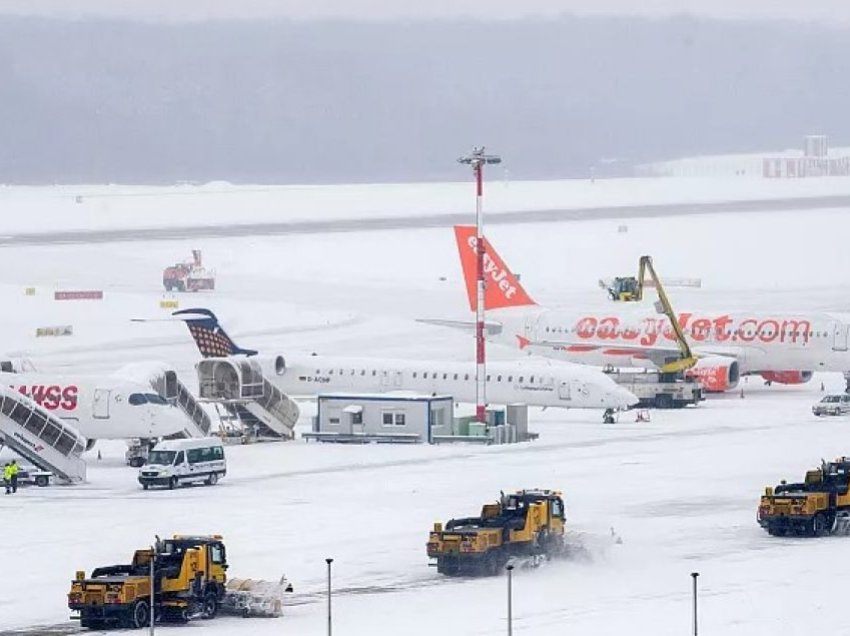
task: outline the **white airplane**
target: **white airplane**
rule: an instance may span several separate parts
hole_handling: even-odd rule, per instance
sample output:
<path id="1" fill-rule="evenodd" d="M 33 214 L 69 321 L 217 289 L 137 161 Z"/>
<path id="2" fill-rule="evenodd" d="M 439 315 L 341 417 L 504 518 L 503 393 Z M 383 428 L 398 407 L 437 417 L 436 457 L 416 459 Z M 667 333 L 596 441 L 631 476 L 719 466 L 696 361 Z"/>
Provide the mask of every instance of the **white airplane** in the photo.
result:
<path id="1" fill-rule="evenodd" d="M 150 383 L 135 379 L 141 370 L 139 365 L 131 365 L 113 375 L 98 376 L 79 374 L 68 375 L 39 373 L 26 361 L 11 360 L 0 363 L 0 383 L 26 396 L 48 412 L 60 418 L 86 438 L 89 450 L 97 439 L 149 439 L 182 434 L 188 437 L 198 436 L 190 421 L 184 414 L 153 390 Z"/>
<path id="2" fill-rule="evenodd" d="M 264 376 L 280 391 L 288 396 L 314 395 L 333 391 L 376 393 L 404 391 L 450 395 L 458 402 L 475 402 L 475 365 L 470 363 L 443 361 L 421 361 L 375 358 L 350 358 L 310 355 L 298 359 L 281 355 L 257 355 L 256 351 L 239 348 L 223 330 L 212 312 L 205 309 L 186 309 L 174 313 L 185 320 L 203 358 L 227 358 L 248 356 L 259 364 Z M 632 407 L 639 401 L 632 393 L 618 385 L 602 372 L 578 365 L 548 361 L 521 361 L 517 362 L 494 362 L 487 365 L 486 399 L 491 404 L 523 403 L 532 406 L 614 410 Z"/>
<path id="3" fill-rule="evenodd" d="M 536 304 L 485 238 L 485 307 L 487 311 L 486 336 L 490 340 L 542 356 L 591 365 L 623 367 L 658 366 L 678 353 L 669 320 L 647 303 L 613 303 L 609 310 L 598 312 L 542 307 Z M 708 391 L 723 391 L 735 388 L 742 374 L 759 374 L 769 383 L 796 384 L 808 382 L 814 371 L 842 371 L 850 383 L 850 317 L 832 313 L 783 314 L 680 312 L 677 319 L 700 361 L 690 372 Z M 455 233 L 470 304 L 474 312 L 476 275 L 475 227 L 455 226 Z M 425 319 L 425 323 L 468 329 L 475 325 L 471 321 Z"/>

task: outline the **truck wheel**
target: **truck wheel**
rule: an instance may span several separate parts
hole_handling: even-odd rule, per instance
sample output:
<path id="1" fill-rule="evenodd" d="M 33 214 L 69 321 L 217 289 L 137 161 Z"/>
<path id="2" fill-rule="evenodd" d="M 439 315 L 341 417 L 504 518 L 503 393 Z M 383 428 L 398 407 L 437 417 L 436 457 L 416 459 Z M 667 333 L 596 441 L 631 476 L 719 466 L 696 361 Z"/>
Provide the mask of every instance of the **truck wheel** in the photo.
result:
<path id="1" fill-rule="evenodd" d="M 41 487 L 45 487 L 49 485 L 49 477 L 45 475 L 40 475 L 35 478 L 35 482 L 37 486 Z"/>
<path id="2" fill-rule="evenodd" d="M 178 480 L 176 476 L 172 476 L 169 480 L 168 484 L 168 488 L 171 490 L 175 489 L 178 485 Z"/>
<path id="3" fill-rule="evenodd" d="M 134 604 L 130 620 L 130 626 L 133 628 L 138 629 L 148 625 L 150 614 L 149 607 L 147 601 L 139 600 Z"/>
<path id="4" fill-rule="evenodd" d="M 149 484 L 147 483 L 143 483 L 142 486 L 144 490 L 148 490 L 149 488 Z"/>
<path id="5" fill-rule="evenodd" d="M 204 594 L 203 609 L 203 619 L 211 619 L 216 616 L 218 608 L 218 597 L 216 592 L 214 589 L 210 589 Z"/>
<path id="6" fill-rule="evenodd" d="M 827 530 L 826 521 L 823 514 L 819 513 L 815 515 L 812 521 L 812 536 L 816 537 L 820 537 L 826 534 Z"/>
<path id="7" fill-rule="evenodd" d="M 211 485 L 216 485 L 218 481 L 218 474 L 216 473 L 211 473 L 208 478 L 206 482 L 208 485 L 213 486 Z"/>
<path id="8" fill-rule="evenodd" d="M 670 409 L 673 405 L 673 401 L 671 396 L 667 394 L 656 395 L 656 407 L 659 409 Z"/>

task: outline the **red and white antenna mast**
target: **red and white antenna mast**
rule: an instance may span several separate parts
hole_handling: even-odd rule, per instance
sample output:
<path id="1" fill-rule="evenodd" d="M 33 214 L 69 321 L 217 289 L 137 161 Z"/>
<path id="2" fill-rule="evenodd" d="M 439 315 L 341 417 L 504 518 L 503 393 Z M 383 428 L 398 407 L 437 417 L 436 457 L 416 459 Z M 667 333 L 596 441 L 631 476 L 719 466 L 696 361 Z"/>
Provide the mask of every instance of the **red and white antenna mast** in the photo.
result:
<path id="1" fill-rule="evenodd" d="M 476 343 L 476 418 L 478 422 L 486 423 L 486 375 L 485 352 L 485 312 L 484 245 L 483 214 L 483 165 L 488 164 L 500 164 L 502 159 L 498 156 L 485 154 L 484 146 L 474 147 L 471 153 L 459 158 L 457 162 L 472 166 L 476 182 L 476 273 L 477 283 L 476 306 L 476 329 L 475 333 Z"/>

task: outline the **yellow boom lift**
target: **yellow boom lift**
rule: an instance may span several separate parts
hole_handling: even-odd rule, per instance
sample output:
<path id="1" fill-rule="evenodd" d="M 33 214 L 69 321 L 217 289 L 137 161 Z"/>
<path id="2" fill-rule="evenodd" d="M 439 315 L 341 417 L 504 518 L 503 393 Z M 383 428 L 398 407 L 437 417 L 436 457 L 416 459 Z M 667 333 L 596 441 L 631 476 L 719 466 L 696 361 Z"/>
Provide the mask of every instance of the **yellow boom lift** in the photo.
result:
<path id="1" fill-rule="evenodd" d="M 647 279 L 647 273 L 659 297 L 655 308 L 667 317 L 674 333 L 677 346 L 680 352 L 680 358 L 666 361 L 660 366 L 660 372 L 664 374 L 669 373 L 674 374 L 683 372 L 697 364 L 697 359 L 692 352 L 667 295 L 663 285 L 655 270 L 650 255 L 640 256 L 638 277 L 616 277 L 608 288 L 608 292 L 613 300 L 623 302 L 637 302 L 643 299 L 645 287 L 649 286 Z"/>

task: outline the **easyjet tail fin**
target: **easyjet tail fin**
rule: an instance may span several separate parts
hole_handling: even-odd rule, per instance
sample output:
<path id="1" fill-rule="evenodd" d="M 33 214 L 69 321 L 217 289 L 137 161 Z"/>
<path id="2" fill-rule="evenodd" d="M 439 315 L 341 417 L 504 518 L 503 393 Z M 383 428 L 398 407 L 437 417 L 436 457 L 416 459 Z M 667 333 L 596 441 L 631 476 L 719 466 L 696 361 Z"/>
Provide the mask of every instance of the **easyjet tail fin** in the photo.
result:
<path id="1" fill-rule="evenodd" d="M 258 351 L 239 348 L 220 326 L 217 318 L 213 312 L 207 309 L 198 308 L 175 311 L 172 315 L 181 317 L 185 322 L 203 358 L 216 357 L 224 357 L 241 354 L 248 356 L 256 355 Z M 188 314 L 192 316 L 183 317 Z"/>
<path id="2" fill-rule="evenodd" d="M 484 271 L 485 285 L 484 304 L 486 310 L 490 310 L 508 307 L 536 305 L 520 284 L 517 278 L 508 268 L 485 237 L 484 242 Z M 454 228 L 469 301 L 471 309 L 475 312 L 477 304 L 477 276 L 476 227 L 458 225 Z"/>

